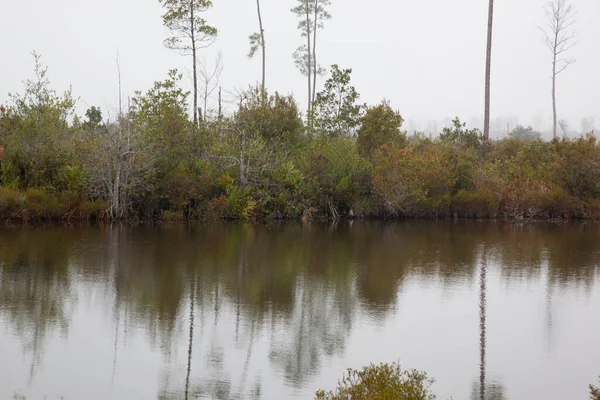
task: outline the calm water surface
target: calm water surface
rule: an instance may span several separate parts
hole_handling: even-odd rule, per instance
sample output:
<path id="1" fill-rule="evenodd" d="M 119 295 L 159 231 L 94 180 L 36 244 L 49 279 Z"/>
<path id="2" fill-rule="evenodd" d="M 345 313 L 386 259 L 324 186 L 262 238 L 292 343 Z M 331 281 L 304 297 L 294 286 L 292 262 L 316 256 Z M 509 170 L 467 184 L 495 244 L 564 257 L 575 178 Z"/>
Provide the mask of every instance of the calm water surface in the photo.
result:
<path id="1" fill-rule="evenodd" d="M 581 224 L 419 223 L 371 223 L 267 226 L 235 225 L 203 227 L 164 226 L 160 227 L 0 228 L 0 399 L 11 399 L 16 392 L 30 399 L 309 399 L 318 388 L 332 388 L 346 368 L 399 360 L 404 366 L 424 370 L 437 380 L 433 387 L 439 399 L 588 399 L 587 387 L 600 373 L 600 226 Z"/>

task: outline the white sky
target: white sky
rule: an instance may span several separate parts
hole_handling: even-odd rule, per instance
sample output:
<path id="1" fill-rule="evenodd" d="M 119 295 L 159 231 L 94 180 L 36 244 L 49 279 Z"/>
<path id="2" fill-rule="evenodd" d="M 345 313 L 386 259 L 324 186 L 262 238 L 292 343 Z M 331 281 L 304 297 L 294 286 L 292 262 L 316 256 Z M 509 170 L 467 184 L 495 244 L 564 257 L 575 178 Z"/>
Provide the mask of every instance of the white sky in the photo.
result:
<path id="1" fill-rule="evenodd" d="M 485 53 L 487 16 L 487 0 L 332 0 L 331 19 L 321 33 L 318 45 L 319 62 L 326 67 L 336 62 L 341 68 L 353 68 L 353 82 L 365 102 L 372 104 L 386 98 L 403 114 L 409 129 L 441 128 L 443 123 L 456 116 L 472 124 L 483 115 Z M 124 95 L 132 95 L 134 90 L 147 90 L 155 80 L 166 79 L 168 69 L 175 68 L 186 74 L 186 88 L 192 88 L 189 76 L 191 60 L 163 47 L 166 32 L 161 21 L 162 10 L 158 0 L 0 0 L 0 103 L 8 101 L 8 93 L 22 92 L 22 81 L 32 76 L 32 49 L 41 54 L 54 88 L 60 91 L 72 86 L 75 95 L 81 98 L 77 113 L 84 114 L 88 104 L 101 106 L 105 113 L 116 108 L 118 92 L 115 58 L 118 48 L 121 63 Z M 551 116 L 550 77 L 550 56 L 538 26 L 545 24 L 543 8 L 546 0 L 496 0 L 492 81 L 492 119 L 509 119 L 512 123 L 530 124 L 547 131 Z M 570 0 L 579 9 L 578 42 L 571 55 L 579 61 L 559 76 L 558 87 L 559 118 L 567 119 L 572 130 L 580 131 L 582 118 L 595 117 L 597 128 L 600 121 L 600 0 Z M 207 20 L 219 29 L 219 40 L 199 56 L 211 60 L 219 49 L 223 53 L 225 68 L 221 81 L 224 89 L 243 88 L 260 80 L 260 59 L 248 60 L 248 35 L 258 30 L 254 0 L 214 0 L 214 8 L 206 14 Z M 296 28 L 296 18 L 290 11 L 296 0 L 262 0 L 267 47 L 267 85 L 270 90 L 294 94 L 303 108 L 305 104 L 305 80 L 295 68 L 291 55 L 296 47 L 303 43 Z"/>

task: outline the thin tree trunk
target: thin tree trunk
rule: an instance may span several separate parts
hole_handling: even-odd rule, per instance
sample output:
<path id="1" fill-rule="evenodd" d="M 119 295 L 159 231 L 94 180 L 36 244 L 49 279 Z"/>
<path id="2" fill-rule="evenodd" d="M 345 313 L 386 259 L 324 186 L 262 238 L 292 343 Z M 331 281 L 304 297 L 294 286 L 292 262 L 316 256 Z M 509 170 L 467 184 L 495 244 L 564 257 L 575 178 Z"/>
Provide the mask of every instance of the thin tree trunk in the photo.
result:
<path id="1" fill-rule="evenodd" d="M 308 71 L 307 69 L 308 79 L 308 115 L 311 111 L 312 101 L 311 93 L 312 88 L 311 81 L 312 61 L 311 46 L 311 36 L 310 15 L 309 0 L 305 0 L 306 2 L 306 24 L 307 46 L 307 65 Z"/>
<path id="2" fill-rule="evenodd" d="M 557 137 L 557 118 L 556 95 L 556 78 L 557 74 L 556 70 L 557 60 L 558 32 L 556 29 L 555 35 L 553 56 L 553 60 L 552 87 L 553 124 L 553 138 L 556 139 Z"/>
<path id="3" fill-rule="evenodd" d="M 311 100 L 314 104 L 316 93 L 316 83 L 317 79 L 318 69 L 316 54 L 316 43 L 318 24 L 318 0 L 314 0 L 315 4 L 314 25 L 313 36 L 312 57 L 313 55 L 312 61 L 314 68 L 313 67 L 312 98 Z"/>
<path id="4" fill-rule="evenodd" d="M 205 86 L 203 102 L 204 106 L 204 114 L 205 118 L 207 116 L 208 98 L 209 95 L 208 90 L 208 83 L 206 83 Z M 198 118 L 200 119 L 201 122 L 202 120 L 202 118 Z"/>
<path id="5" fill-rule="evenodd" d="M 198 126 L 198 116 L 197 112 L 198 106 L 198 97 L 197 74 L 197 66 L 196 49 L 196 45 L 194 27 L 194 12 L 193 1 L 190 1 L 190 8 L 191 38 L 192 46 L 193 68 L 193 124 L 196 129 Z"/>
<path id="6" fill-rule="evenodd" d="M 261 97 L 264 104 L 265 98 L 265 94 L 266 66 L 266 55 L 265 40 L 264 31 L 260 6 L 260 0 L 257 0 L 257 9 L 261 39 L 262 57 L 262 79 L 261 90 L 262 90 Z"/>
<path id="7" fill-rule="evenodd" d="M 485 105 L 484 128 L 484 139 L 489 141 L 490 133 L 490 124 L 491 78 L 491 66 L 492 48 L 493 26 L 493 20 L 494 0 L 489 0 L 488 28 L 487 39 L 486 64 L 485 91 Z"/>
<path id="8" fill-rule="evenodd" d="M 219 86 L 218 99 L 218 117 L 217 115 L 218 120 L 221 120 L 222 116 L 222 90 L 221 86 Z"/>
<path id="9" fill-rule="evenodd" d="M 246 136 L 245 131 L 243 128 L 241 134 L 242 135 L 241 140 L 240 164 L 240 185 L 243 189 L 247 186 L 247 182 L 246 169 L 244 153 L 245 153 Z"/>
<path id="10" fill-rule="evenodd" d="M 122 117 L 122 93 L 121 76 L 121 72 L 119 58 L 119 54 L 117 50 L 117 56 L 116 61 L 118 69 L 118 75 L 119 95 L 119 119 L 123 118 Z"/>

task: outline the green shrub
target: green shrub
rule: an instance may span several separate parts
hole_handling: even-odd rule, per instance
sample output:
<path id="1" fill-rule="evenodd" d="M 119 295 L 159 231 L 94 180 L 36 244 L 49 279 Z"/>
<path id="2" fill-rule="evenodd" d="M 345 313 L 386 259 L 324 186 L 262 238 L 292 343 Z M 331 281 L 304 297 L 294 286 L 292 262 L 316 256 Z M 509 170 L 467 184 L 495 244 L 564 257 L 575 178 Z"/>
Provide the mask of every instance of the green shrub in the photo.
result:
<path id="1" fill-rule="evenodd" d="M 183 211 L 162 210 L 161 213 L 160 217 L 161 221 L 166 222 L 168 222 L 185 221 L 186 219 L 184 214 Z"/>
<path id="2" fill-rule="evenodd" d="M 68 211 L 66 206 L 59 202 L 57 196 L 52 196 L 42 189 L 37 189 L 31 188 L 26 190 L 25 209 L 28 217 L 35 219 L 49 219 L 60 218 Z"/>
<path id="3" fill-rule="evenodd" d="M 452 203 L 452 208 L 457 215 L 463 217 L 488 218 L 495 217 L 498 209 L 500 200 L 498 196 L 494 193 L 492 191 L 486 190 L 475 192 L 460 190 L 454 197 Z"/>
<path id="4" fill-rule="evenodd" d="M 600 199 L 590 199 L 583 202 L 583 216 L 584 218 L 595 219 L 600 219 Z"/>
<path id="5" fill-rule="evenodd" d="M 25 195 L 18 191 L 10 188 L 4 187 L 0 187 L 0 217 L 7 217 L 15 213 L 22 211 L 25 201 Z"/>
<path id="6" fill-rule="evenodd" d="M 562 216 L 567 217 L 574 217 L 578 212 L 578 200 L 567 192 L 567 191 L 561 188 L 556 188 L 547 192 L 539 193 L 538 196 L 537 203 L 543 216 L 553 218 Z"/>
<path id="7" fill-rule="evenodd" d="M 106 215 L 109 207 L 107 202 L 103 200 L 87 200 L 82 202 L 80 209 L 80 213 L 81 217 L 87 219 L 91 218 L 102 219 L 104 215 Z"/>
<path id="8" fill-rule="evenodd" d="M 360 370 L 349 369 L 340 382 L 334 392 L 318 391 L 314 400 L 432 400 L 437 397 L 429 390 L 434 381 L 428 378 L 425 373 L 414 370 L 402 370 L 398 363 L 389 364 L 371 365 Z"/>
<path id="9" fill-rule="evenodd" d="M 371 192 L 371 164 L 359 155 L 355 142 L 351 139 L 334 137 L 324 137 L 314 141 L 307 151 L 308 157 L 301 159 L 301 169 L 304 173 L 306 185 L 306 206 L 315 208 L 324 216 L 332 214 L 342 215 L 349 211 L 355 200 Z"/>
<path id="10" fill-rule="evenodd" d="M 596 138 L 590 133 L 586 138 L 581 138 L 574 141 L 564 141 L 556 145 L 556 150 L 559 160 L 555 166 L 559 179 L 560 184 L 573 195 L 583 200 L 594 198 L 600 198 L 600 150 L 596 143 Z"/>
<path id="11" fill-rule="evenodd" d="M 600 388 L 590 385 L 590 400 L 600 400 Z"/>
<path id="12" fill-rule="evenodd" d="M 227 198 L 224 196 L 219 196 L 208 201 L 205 207 L 205 213 L 199 212 L 199 218 L 212 221 L 224 218 L 226 208 L 228 204 Z"/>

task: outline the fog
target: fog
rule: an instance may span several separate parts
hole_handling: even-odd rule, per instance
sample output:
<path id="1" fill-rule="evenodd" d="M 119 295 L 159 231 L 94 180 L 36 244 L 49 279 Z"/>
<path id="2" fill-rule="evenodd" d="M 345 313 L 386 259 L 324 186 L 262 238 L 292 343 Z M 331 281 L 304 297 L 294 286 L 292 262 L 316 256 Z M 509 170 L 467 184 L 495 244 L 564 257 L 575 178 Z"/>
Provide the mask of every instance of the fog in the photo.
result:
<path id="1" fill-rule="evenodd" d="M 332 0 L 331 13 L 333 17 L 320 34 L 318 45 L 319 63 L 326 67 L 334 63 L 353 70 L 352 81 L 364 102 L 371 104 L 387 99 L 404 115 L 406 129 L 437 132 L 457 115 L 471 126 L 480 126 L 483 118 L 487 2 L 479 0 L 369 0 Z M 135 90 L 145 91 L 157 80 L 165 79 L 169 69 L 177 68 L 186 75 L 186 89 L 191 89 L 191 60 L 165 48 L 162 41 L 167 35 L 161 20 L 162 11 L 158 0 L 105 0 L 101 2 L 86 0 L 0 0 L 0 103 L 9 102 L 9 93 L 23 92 L 22 80 L 33 77 L 33 49 L 41 54 L 43 63 L 49 66 L 49 76 L 55 89 L 62 91 L 71 87 L 78 98 L 77 113 L 82 115 L 90 105 L 100 106 L 106 115 L 116 110 L 118 95 L 116 57 L 119 52 L 124 96 L 132 96 Z M 551 56 L 538 26 L 545 25 L 544 0 L 496 0 L 492 76 L 492 137 L 500 137 L 517 124 L 530 125 L 548 135 L 551 128 Z M 570 0 L 579 10 L 577 45 L 569 55 L 578 61 L 558 77 L 558 117 L 567 121 L 571 135 L 600 127 L 600 3 L 596 0 Z M 244 89 L 260 80 L 260 59 L 248 60 L 249 35 L 258 30 L 254 0 L 214 0 L 214 8 L 205 14 L 207 21 L 219 29 L 219 38 L 213 46 L 200 52 L 209 62 L 222 50 L 225 68 L 220 81 L 224 90 Z M 306 104 L 305 81 L 292 60 L 292 53 L 302 42 L 291 10 L 297 0 L 262 0 L 267 49 L 267 86 L 270 91 L 294 94 L 302 107 Z"/>

